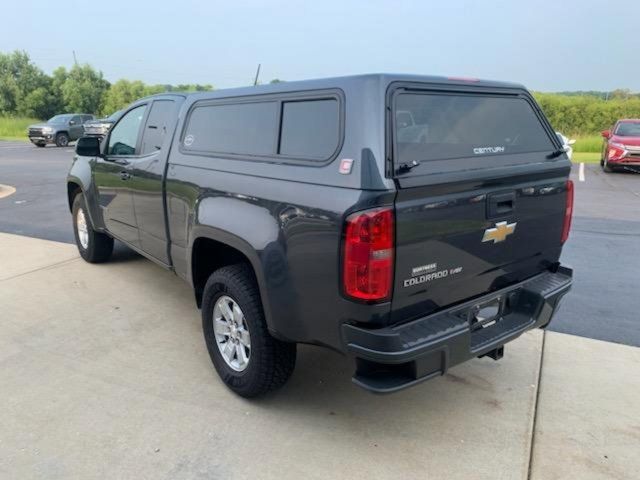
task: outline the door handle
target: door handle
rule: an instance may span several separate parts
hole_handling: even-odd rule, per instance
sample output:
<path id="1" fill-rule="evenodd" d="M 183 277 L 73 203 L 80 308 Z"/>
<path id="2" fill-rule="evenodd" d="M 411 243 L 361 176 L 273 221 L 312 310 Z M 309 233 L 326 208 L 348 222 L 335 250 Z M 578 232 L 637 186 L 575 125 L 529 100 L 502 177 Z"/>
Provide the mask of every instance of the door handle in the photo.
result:
<path id="1" fill-rule="evenodd" d="M 487 218 L 490 219 L 504 216 L 514 213 L 516 206 L 516 196 L 515 192 L 506 192 L 508 193 L 489 194 L 487 198 Z"/>
<path id="2" fill-rule="evenodd" d="M 122 180 L 127 180 L 131 178 L 131 174 L 129 172 L 125 171 L 121 171 L 120 174 L 121 181 Z"/>

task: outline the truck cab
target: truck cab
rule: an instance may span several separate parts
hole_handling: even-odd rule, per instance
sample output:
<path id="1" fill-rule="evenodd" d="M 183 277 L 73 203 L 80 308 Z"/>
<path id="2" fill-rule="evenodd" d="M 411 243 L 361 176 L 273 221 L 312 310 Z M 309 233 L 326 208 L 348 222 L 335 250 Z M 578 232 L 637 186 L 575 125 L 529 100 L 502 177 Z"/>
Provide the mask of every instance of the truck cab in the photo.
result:
<path id="1" fill-rule="evenodd" d="M 128 107 L 101 143 L 97 138 L 81 138 L 68 179 L 68 195 L 80 254 L 89 262 L 107 261 L 115 238 L 189 282 L 201 311 L 205 341 L 214 366 L 225 384 L 238 394 L 251 397 L 282 386 L 294 370 L 297 342 L 322 345 L 345 354 L 354 361 L 354 383 L 379 394 L 396 391 L 444 373 L 453 365 L 478 357 L 502 358 L 504 345 L 530 329 L 546 327 L 571 285 L 572 271 L 558 261 L 570 229 L 574 187 L 568 178 L 571 165 L 554 132 L 527 89 L 517 84 L 436 77 L 377 74 L 188 94 L 167 94 L 144 98 Z"/>

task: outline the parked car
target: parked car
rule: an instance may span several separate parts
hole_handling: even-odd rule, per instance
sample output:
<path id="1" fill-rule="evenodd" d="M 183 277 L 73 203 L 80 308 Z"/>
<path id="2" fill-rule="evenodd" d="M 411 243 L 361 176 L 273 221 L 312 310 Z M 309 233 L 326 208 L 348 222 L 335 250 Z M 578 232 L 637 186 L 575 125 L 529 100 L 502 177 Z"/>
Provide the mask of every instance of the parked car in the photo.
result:
<path id="1" fill-rule="evenodd" d="M 66 182 L 78 252 L 88 263 L 108 261 L 116 238 L 190 283 L 201 311 L 204 337 L 213 364 L 225 385 L 242 396 L 253 397 L 282 386 L 294 370 L 297 343 L 323 345 L 355 359 L 354 383 L 373 392 L 392 392 L 445 373 L 452 366 L 477 357 L 502 358 L 504 345 L 530 329 L 547 326 L 572 283 L 572 270 L 560 265 L 559 258 L 570 228 L 573 205 L 573 184 L 569 179 L 571 165 L 557 137 L 526 88 L 515 84 L 402 75 L 367 75 L 184 94 L 164 94 L 145 98 L 130 105 L 101 142 L 95 137 L 81 138 Z M 401 130 L 420 126 L 425 135 L 403 135 Z"/>
<path id="2" fill-rule="evenodd" d="M 84 123 L 84 135 L 91 136 L 96 136 L 102 138 L 105 136 L 113 124 L 118 120 L 121 115 L 122 110 L 120 110 L 113 113 L 109 116 L 104 118 L 93 120 Z"/>
<path id="3" fill-rule="evenodd" d="M 572 160 L 573 148 L 574 143 L 575 145 L 575 139 L 570 139 L 559 132 L 555 132 L 566 153 L 569 160 Z"/>
<path id="4" fill-rule="evenodd" d="M 636 171 L 640 168 L 640 119 L 621 119 L 609 130 L 605 130 L 601 132 L 604 139 L 600 164 L 604 172 L 609 172 L 620 169 L 630 169 Z"/>
<path id="5" fill-rule="evenodd" d="M 28 136 L 31 142 L 39 147 L 43 147 L 47 144 L 52 143 L 59 147 L 67 146 L 69 142 L 74 141 L 84 135 L 84 131 L 83 124 L 88 121 L 93 120 L 95 116 L 88 114 L 61 114 L 53 117 L 45 123 L 36 124 L 28 126 Z"/>

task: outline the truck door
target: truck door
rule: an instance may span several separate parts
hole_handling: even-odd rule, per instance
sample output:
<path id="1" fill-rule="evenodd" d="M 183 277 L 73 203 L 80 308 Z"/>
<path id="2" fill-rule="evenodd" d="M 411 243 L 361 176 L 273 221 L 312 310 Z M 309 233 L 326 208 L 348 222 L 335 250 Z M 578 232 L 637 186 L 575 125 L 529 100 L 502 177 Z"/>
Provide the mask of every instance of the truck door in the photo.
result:
<path id="1" fill-rule="evenodd" d="M 104 156 L 97 158 L 94 170 L 94 181 L 98 194 L 99 204 L 102 211 L 104 222 L 109 232 L 115 237 L 136 248 L 140 248 L 140 242 L 134 209 L 132 191 L 139 182 L 134 180 L 133 171 L 136 163 L 140 161 L 141 145 L 141 133 L 148 107 L 147 103 L 137 106 L 130 110 L 115 124 L 106 140 Z"/>
<path id="2" fill-rule="evenodd" d="M 69 139 L 72 141 L 77 139 L 84 135 L 83 118 L 79 115 L 74 115 L 69 122 Z"/>
<path id="3" fill-rule="evenodd" d="M 133 191 L 133 200 L 142 250 L 166 264 L 170 263 L 168 252 L 168 238 L 165 220 L 164 193 L 163 183 L 171 140 L 176 125 L 177 117 L 176 112 L 183 98 L 177 96 L 176 99 L 162 99 L 156 100 L 151 104 L 149 112 L 143 131 L 141 145 L 141 156 L 133 166 L 133 175 L 136 188 Z"/>

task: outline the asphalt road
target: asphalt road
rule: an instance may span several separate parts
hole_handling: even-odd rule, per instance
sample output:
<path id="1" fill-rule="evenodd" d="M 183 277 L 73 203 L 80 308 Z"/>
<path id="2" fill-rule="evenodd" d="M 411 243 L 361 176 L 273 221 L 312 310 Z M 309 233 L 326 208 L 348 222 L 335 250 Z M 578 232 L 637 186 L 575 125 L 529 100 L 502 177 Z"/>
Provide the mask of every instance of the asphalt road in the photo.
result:
<path id="1" fill-rule="evenodd" d="M 597 165 L 585 165 L 583 181 L 581 182 L 578 165 L 571 174 L 576 186 L 576 203 L 570 239 L 563 251 L 562 261 L 575 269 L 573 290 L 566 298 L 550 329 L 555 331 L 640 347 L 640 174 L 628 173 L 604 174 Z M 0 231 L 70 243 L 74 242 L 66 196 L 65 178 L 73 153 L 73 148 L 49 147 L 42 149 L 27 144 L 14 142 L 0 142 L 0 183 L 16 187 L 16 193 L 0 200 Z"/>

